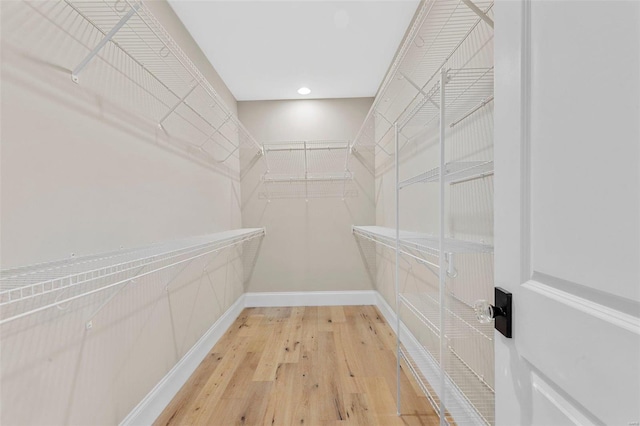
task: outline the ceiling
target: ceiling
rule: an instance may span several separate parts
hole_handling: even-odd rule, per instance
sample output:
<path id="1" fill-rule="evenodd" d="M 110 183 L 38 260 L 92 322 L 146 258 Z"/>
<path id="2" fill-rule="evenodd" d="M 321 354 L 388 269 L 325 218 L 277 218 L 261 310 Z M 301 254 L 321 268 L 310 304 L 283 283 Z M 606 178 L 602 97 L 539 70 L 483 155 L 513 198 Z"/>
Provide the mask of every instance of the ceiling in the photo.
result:
<path id="1" fill-rule="evenodd" d="M 238 101 L 283 99 L 371 97 L 375 95 L 418 5 L 418 0 L 311 1 L 307 0 L 269 1 L 219 1 L 169 0 L 170 4 Z M 304 86 L 310 88 L 312 93 L 305 96 L 297 94 L 297 90 Z"/>

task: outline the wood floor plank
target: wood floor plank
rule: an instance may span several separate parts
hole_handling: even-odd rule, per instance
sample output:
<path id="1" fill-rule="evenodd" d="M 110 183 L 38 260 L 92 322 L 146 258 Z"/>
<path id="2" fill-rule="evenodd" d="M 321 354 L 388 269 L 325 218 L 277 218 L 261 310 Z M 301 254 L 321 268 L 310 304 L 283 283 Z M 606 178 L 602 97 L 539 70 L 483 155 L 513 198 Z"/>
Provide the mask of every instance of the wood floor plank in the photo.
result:
<path id="1" fill-rule="evenodd" d="M 317 351 L 318 318 L 318 307 L 305 307 L 302 323 L 303 326 L 302 337 L 303 352 L 308 351 Z"/>
<path id="2" fill-rule="evenodd" d="M 333 321 L 331 317 L 331 312 L 329 307 L 318 307 L 317 322 L 318 332 L 329 332 L 333 330 Z"/>
<path id="3" fill-rule="evenodd" d="M 249 343 L 246 351 L 253 352 L 262 353 L 265 349 L 268 342 L 271 341 L 274 331 L 274 327 L 262 323 L 257 326 L 256 333 L 249 337 Z"/>
<path id="4" fill-rule="evenodd" d="M 403 416 L 396 416 L 396 376 L 395 335 L 374 306 L 339 306 L 335 307 L 246 308 L 156 421 L 156 425 L 274 425 L 328 426 L 357 425 L 438 425 L 438 417 L 415 383 L 403 374 L 401 381 Z"/>
<path id="5" fill-rule="evenodd" d="M 284 350 L 280 352 L 281 358 L 281 362 L 286 363 L 295 363 L 299 362 L 302 347 L 303 325 L 304 307 L 296 307 L 292 309 L 290 318 L 285 331 L 286 334 L 284 342 Z"/>
<path id="6" fill-rule="evenodd" d="M 346 322 L 346 318 L 343 306 L 330 306 L 329 309 L 329 313 L 332 323 L 342 323 Z"/>
<path id="7" fill-rule="evenodd" d="M 240 336 L 247 337 L 254 336 L 258 330 L 261 323 L 264 317 L 264 314 L 252 314 L 247 317 L 245 321 L 239 325 L 239 330 L 238 335 Z"/>
<path id="8" fill-rule="evenodd" d="M 356 378 L 364 376 L 361 363 L 362 359 L 362 354 L 356 352 L 355 348 L 351 340 L 352 336 L 349 334 L 349 330 L 343 325 L 337 326 L 333 333 L 336 347 L 337 363 L 336 367 L 340 375 L 345 393 L 359 393 L 357 385 Z"/>
<path id="9" fill-rule="evenodd" d="M 284 349 L 283 343 L 285 332 L 283 323 L 277 323 L 270 322 L 273 329 L 269 339 L 266 344 L 261 356 L 258 366 L 254 372 L 253 381 L 274 381 L 276 377 L 276 373 L 281 357 L 281 353 Z M 267 323 L 272 319 L 266 319 Z"/>
<path id="10" fill-rule="evenodd" d="M 207 420 L 215 411 L 215 404 L 220 398 L 227 386 L 234 376 L 237 369 L 245 359 L 247 355 L 246 349 L 248 342 L 247 338 L 238 337 L 231 349 L 224 354 L 221 361 L 212 373 L 200 392 L 193 395 L 194 397 L 191 403 L 186 409 L 185 423 L 194 425 L 199 424 L 205 424 Z"/>

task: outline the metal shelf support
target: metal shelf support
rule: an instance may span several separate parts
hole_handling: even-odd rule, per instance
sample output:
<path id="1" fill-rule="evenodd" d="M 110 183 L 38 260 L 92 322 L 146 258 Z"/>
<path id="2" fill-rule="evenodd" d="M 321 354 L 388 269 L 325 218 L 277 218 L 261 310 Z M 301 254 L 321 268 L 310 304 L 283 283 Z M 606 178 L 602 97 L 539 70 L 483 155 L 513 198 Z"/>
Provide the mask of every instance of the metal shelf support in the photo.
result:
<path id="1" fill-rule="evenodd" d="M 494 23 L 492 19 L 490 18 L 470 0 L 462 0 L 462 2 L 466 5 L 493 29 L 494 27 Z"/>
<path id="2" fill-rule="evenodd" d="M 136 2 L 131 8 L 113 28 L 106 35 L 98 44 L 76 67 L 72 72 L 71 77 L 75 83 L 79 83 L 79 74 L 86 66 L 102 49 L 115 35 L 137 11 L 140 6 L 140 2 Z"/>
<path id="3" fill-rule="evenodd" d="M 180 105 L 185 102 L 186 98 L 198 87 L 198 82 L 191 87 L 191 88 L 175 105 L 171 107 L 168 111 L 159 121 L 159 126 L 162 126 L 162 124 Z"/>

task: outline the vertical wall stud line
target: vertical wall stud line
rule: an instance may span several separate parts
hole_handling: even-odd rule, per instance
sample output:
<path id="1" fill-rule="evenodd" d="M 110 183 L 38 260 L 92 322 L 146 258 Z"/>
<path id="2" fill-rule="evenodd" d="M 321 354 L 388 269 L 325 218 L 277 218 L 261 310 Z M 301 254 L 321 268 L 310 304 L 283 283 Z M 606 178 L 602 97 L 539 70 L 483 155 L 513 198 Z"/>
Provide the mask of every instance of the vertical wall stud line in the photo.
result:
<path id="1" fill-rule="evenodd" d="M 73 69 L 71 76 L 73 81 L 77 83 L 79 80 L 78 75 L 86 66 L 100 51 L 115 35 L 137 11 L 140 6 L 140 1 L 131 6 L 131 8 L 127 14 L 121 18 L 121 19 L 84 59 Z"/>

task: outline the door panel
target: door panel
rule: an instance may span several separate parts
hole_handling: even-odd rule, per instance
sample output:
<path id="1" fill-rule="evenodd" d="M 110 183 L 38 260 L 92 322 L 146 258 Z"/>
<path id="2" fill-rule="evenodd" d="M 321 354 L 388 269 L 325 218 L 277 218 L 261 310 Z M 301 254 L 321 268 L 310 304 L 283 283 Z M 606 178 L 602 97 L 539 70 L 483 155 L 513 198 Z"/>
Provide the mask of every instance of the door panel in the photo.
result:
<path id="1" fill-rule="evenodd" d="M 508 0 L 496 2 L 495 209 L 495 259 L 496 284 L 514 293 L 514 337 L 510 340 L 496 333 L 496 425 L 612 424 L 635 425 L 640 419 L 640 223 L 640 1 L 568 1 Z"/>
<path id="2" fill-rule="evenodd" d="M 538 281 L 530 280 L 522 286 L 518 297 L 523 302 L 519 304 L 517 333 L 520 338 L 517 346 L 522 357 L 580 405 L 607 425 L 626 425 L 637 417 L 640 388 L 640 346 L 638 342 L 639 328 L 636 318 L 555 288 Z"/>
<path id="3" fill-rule="evenodd" d="M 534 415 L 532 423 L 540 425 L 565 425 L 588 426 L 594 426 L 598 424 L 586 417 L 561 395 L 552 388 L 546 381 L 536 374 L 532 372 L 532 380 L 533 394 L 532 398 Z"/>
<path id="4" fill-rule="evenodd" d="M 640 269 L 637 265 L 640 254 L 638 243 L 640 210 L 637 195 L 640 191 L 638 107 L 640 30 L 637 1 L 532 1 L 530 22 L 531 34 L 530 144 L 531 190 L 531 257 L 533 270 L 598 290 L 640 302 Z"/>

